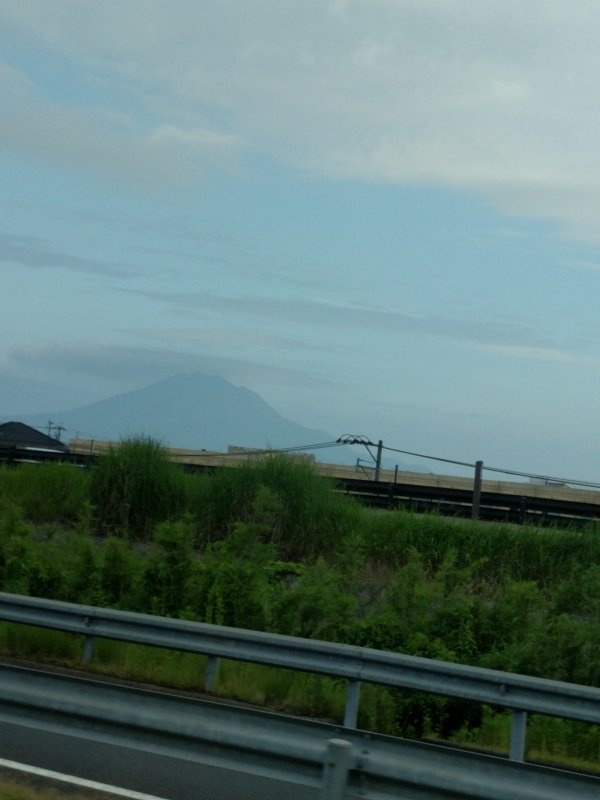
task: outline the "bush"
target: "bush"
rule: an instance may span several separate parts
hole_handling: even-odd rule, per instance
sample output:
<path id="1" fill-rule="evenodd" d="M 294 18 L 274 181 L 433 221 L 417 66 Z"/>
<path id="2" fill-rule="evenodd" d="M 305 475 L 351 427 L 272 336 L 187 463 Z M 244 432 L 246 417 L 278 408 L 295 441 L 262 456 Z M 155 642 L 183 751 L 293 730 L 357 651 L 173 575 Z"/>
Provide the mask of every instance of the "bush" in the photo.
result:
<path id="1" fill-rule="evenodd" d="M 108 454 L 101 456 L 91 472 L 91 496 L 100 526 L 106 530 L 117 532 L 126 532 L 133 538 L 148 538 L 155 524 L 177 517 L 183 512 L 187 490 L 185 476 L 180 468 L 170 462 L 163 448 L 151 438 L 139 437 L 125 440 L 117 447 L 111 449 Z"/>
<path id="2" fill-rule="evenodd" d="M 318 475 L 310 465 L 297 462 L 287 456 L 277 456 L 237 468 L 224 469 L 212 476 L 201 507 L 195 509 L 199 521 L 202 543 L 226 538 L 238 522 L 249 524 L 262 541 L 276 546 L 279 557 L 285 560 L 314 559 L 320 555 L 333 556 L 343 547 L 344 540 L 357 526 L 360 512 L 357 506 L 346 498 L 335 494 L 331 482 Z"/>
<path id="3" fill-rule="evenodd" d="M 72 523 L 79 519 L 81 511 L 89 497 L 89 475 L 87 471 L 69 464 L 24 464 L 17 467 L 0 467 L 0 508 L 12 504 L 21 508 L 26 519 L 35 523 Z"/>

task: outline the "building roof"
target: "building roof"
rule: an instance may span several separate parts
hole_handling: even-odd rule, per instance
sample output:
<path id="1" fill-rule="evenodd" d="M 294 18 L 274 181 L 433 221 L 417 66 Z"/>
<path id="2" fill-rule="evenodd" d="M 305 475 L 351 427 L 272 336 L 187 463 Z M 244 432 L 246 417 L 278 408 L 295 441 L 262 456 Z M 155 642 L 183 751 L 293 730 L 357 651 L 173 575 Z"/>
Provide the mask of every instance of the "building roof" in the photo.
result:
<path id="1" fill-rule="evenodd" d="M 6 423 L 0 424 L 0 447 L 35 448 L 56 450 L 63 451 L 67 449 L 66 445 L 58 440 L 47 435 L 23 423 L 16 421 L 11 421 Z"/>

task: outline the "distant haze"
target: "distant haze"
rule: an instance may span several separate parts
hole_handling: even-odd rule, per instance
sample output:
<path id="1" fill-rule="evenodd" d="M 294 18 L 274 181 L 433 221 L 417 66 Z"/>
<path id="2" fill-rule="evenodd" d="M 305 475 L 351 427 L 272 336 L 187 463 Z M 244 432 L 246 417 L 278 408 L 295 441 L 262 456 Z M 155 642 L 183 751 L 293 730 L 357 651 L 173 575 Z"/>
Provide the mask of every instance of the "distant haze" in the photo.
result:
<path id="1" fill-rule="evenodd" d="M 191 449 L 225 451 L 229 445 L 254 448 L 283 448 L 331 442 L 339 435 L 305 427 L 283 417 L 257 394 L 244 387 L 235 386 L 217 375 L 183 374 L 165 379 L 141 389 L 117 395 L 76 409 L 15 416 L 14 418 L 40 428 L 45 428 L 50 420 L 65 427 L 64 440 L 76 437 L 116 441 L 124 437 L 142 434 L 158 439 L 166 446 Z M 342 447 L 323 451 L 321 460 L 336 463 L 356 463 L 357 453 L 348 448 Z M 362 458 L 369 454 L 359 453 Z"/>

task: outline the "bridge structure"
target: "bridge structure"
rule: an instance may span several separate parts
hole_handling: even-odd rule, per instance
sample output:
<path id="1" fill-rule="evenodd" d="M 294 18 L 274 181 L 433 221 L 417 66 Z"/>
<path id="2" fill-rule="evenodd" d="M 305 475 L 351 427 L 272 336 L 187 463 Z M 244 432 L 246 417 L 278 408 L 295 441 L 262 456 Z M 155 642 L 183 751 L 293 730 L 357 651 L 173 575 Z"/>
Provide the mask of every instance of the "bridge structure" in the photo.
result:
<path id="1" fill-rule="evenodd" d="M 578 526 L 600 521 L 600 488 L 566 485 L 529 483 L 518 481 L 481 479 L 481 471 L 472 478 L 386 469 L 381 467 L 367 468 L 363 465 L 347 466 L 329 463 L 314 462 L 313 467 L 318 473 L 330 479 L 336 489 L 368 506 L 385 509 L 403 508 L 420 513 L 433 511 L 448 516 L 537 525 Z M 29 463 L 69 463 L 86 468 L 119 443 L 87 439 L 72 439 L 64 451 L 45 450 L 40 448 L 0 448 L 0 463 L 16 464 Z M 230 453 L 165 448 L 168 457 L 187 471 L 211 473 L 225 467 L 236 467 L 276 455 L 279 451 L 242 451 Z"/>
<path id="2" fill-rule="evenodd" d="M 600 520 L 600 488 L 552 484 L 541 484 L 495 479 L 481 479 L 481 471 L 475 470 L 474 478 L 393 470 L 376 466 L 370 469 L 358 464 L 353 466 L 316 462 L 312 465 L 318 473 L 330 479 L 338 490 L 372 507 L 392 509 L 405 508 L 419 513 L 433 511 L 450 516 L 541 525 L 582 525 Z M 269 451 L 225 453 L 166 448 L 170 459 L 189 471 L 212 472 L 223 467 L 241 466 L 257 459 L 272 457 L 276 453 Z M 67 457 L 79 463 L 87 463 L 118 444 L 94 440 L 72 439 L 69 445 Z"/>
<path id="3" fill-rule="evenodd" d="M 205 764 L 228 773 L 243 773 L 246 787 L 268 777 L 290 798 L 326 800 L 408 798 L 438 800 L 478 798 L 482 800 L 559 800 L 600 798 L 600 777 L 525 762 L 527 714 L 536 713 L 600 725 L 600 689 L 357 647 L 0 593 L 0 619 L 68 632 L 82 637 L 84 658 L 89 662 L 94 656 L 94 641 L 99 637 L 206 655 L 205 691 L 215 689 L 221 657 L 328 675 L 347 681 L 345 717 L 336 725 L 184 696 L 6 664 L 0 666 L 0 722 L 15 723 L 162 756 L 167 754 L 183 763 Z M 359 729 L 357 724 L 361 684 L 369 683 L 466 699 L 512 710 L 513 724 L 508 758 L 386 736 Z"/>

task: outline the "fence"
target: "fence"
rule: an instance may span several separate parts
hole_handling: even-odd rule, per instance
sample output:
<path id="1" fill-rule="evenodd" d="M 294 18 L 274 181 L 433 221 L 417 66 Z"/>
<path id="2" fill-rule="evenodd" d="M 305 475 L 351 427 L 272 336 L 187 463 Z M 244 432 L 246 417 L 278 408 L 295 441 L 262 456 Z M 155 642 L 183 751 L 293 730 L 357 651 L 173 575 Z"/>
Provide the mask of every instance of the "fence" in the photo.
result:
<path id="1" fill-rule="evenodd" d="M 177 761 L 163 762 L 169 796 L 199 797 L 204 767 L 220 771 L 214 800 L 236 796 L 229 781 L 243 782 L 243 796 L 263 796 L 264 778 L 274 783 L 270 797 L 333 800 L 391 800 L 399 797 L 426 800 L 529 800 L 542 797 L 546 800 L 596 800 L 600 791 L 600 779 L 424 743 L 412 742 L 307 720 L 179 696 L 11 666 L 0 666 L 0 723 L 30 726 L 52 737 L 66 735 L 74 771 L 94 779 L 94 741 L 126 749 L 125 779 L 130 788 L 148 790 L 144 775 L 153 755 Z M 123 757 L 116 750 L 114 767 L 123 769 Z M 180 773 L 190 782 L 182 793 Z M 116 777 L 112 762 L 101 765 Z"/>
<path id="2" fill-rule="evenodd" d="M 218 675 L 219 658 L 225 658 L 333 676 L 347 680 L 346 700 L 343 724 L 347 728 L 357 728 L 361 683 L 370 683 L 471 700 L 513 711 L 509 757 L 513 761 L 524 761 L 527 713 L 536 713 L 600 725 L 600 689 L 519 675 L 384 651 L 187 621 L 16 595 L 0 592 L 0 619 L 79 634 L 84 637 L 84 658 L 88 661 L 93 658 L 95 637 L 124 641 L 208 655 L 205 683 L 206 691 L 213 691 Z"/>

